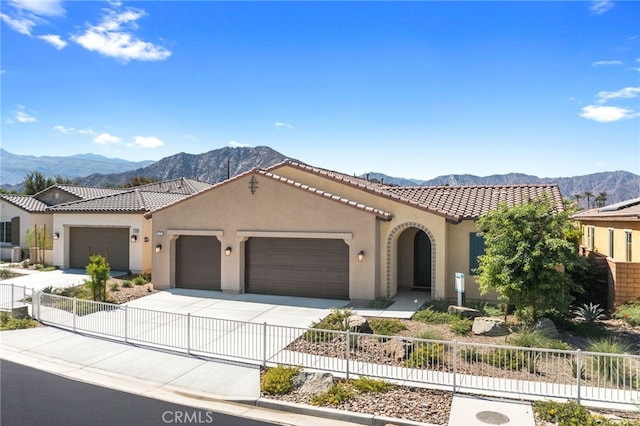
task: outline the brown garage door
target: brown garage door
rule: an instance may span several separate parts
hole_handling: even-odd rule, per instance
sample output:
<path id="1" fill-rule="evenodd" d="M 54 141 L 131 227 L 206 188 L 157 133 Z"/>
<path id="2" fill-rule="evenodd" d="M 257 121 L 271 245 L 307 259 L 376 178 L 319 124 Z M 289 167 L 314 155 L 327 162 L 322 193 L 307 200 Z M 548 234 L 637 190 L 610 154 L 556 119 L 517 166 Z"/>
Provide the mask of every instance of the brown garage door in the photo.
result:
<path id="1" fill-rule="evenodd" d="M 70 230 L 70 268 L 76 268 L 85 269 L 89 261 L 89 248 L 92 255 L 100 255 L 108 257 L 108 262 L 112 271 L 127 271 L 130 269 L 129 262 L 129 228 L 124 228 L 73 227 Z"/>
<path id="2" fill-rule="evenodd" d="M 343 240 L 323 239 L 273 238 L 249 238 L 245 248 L 245 291 L 252 293 L 324 298 L 349 299 L 349 278 L 348 247 Z"/>
<path id="3" fill-rule="evenodd" d="M 221 271 L 220 266 L 221 246 L 220 242 L 216 237 L 204 236 L 180 236 L 176 241 L 176 287 L 180 288 L 184 288 L 208 290 L 221 290 Z"/>

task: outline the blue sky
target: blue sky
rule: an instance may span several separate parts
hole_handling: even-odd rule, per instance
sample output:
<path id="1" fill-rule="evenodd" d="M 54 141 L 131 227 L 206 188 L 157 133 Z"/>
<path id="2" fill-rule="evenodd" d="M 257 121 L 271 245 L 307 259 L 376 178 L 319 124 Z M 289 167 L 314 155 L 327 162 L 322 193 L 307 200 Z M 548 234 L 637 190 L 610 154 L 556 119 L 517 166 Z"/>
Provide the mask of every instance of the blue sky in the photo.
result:
<path id="1" fill-rule="evenodd" d="M 1 144 L 9 153 L 28 155 L 70 155 L 90 152 L 130 160 L 157 160 L 181 152 L 197 154 L 227 146 L 267 146 L 306 163 L 347 173 L 381 172 L 392 176 L 425 179 L 452 173 L 484 175 L 520 172 L 545 177 L 573 176 L 612 170 L 640 171 L 640 1 L 508 2 L 271 2 L 155 1 L 129 2 L 1 0 Z"/>

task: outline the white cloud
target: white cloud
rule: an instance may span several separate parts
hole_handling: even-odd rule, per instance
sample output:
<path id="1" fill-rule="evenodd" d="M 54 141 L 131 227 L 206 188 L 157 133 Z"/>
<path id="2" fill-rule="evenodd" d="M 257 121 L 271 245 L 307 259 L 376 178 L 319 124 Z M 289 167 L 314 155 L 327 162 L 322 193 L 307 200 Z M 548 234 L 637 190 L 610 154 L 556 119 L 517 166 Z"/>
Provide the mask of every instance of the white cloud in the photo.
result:
<path id="1" fill-rule="evenodd" d="M 86 135 L 96 135 L 96 132 L 91 129 L 77 129 L 73 127 L 66 127 L 61 125 L 57 125 L 53 127 L 53 129 L 65 134 L 71 134 L 76 133 Z"/>
<path id="2" fill-rule="evenodd" d="M 156 137 L 150 137 L 136 136 L 134 140 L 135 145 L 142 148 L 155 148 L 160 147 L 166 145 L 163 141 Z"/>
<path id="3" fill-rule="evenodd" d="M 63 49 L 68 44 L 66 41 L 62 40 L 60 36 L 58 35 L 48 34 L 46 35 L 38 36 L 38 38 L 43 40 L 49 43 L 59 50 Z"/>
<path id="4" fill-rule="evenodd" d="M 18 16 L 14 17 L 1 13 L 0 12 L 0 17 L 9 27 L 18 32 L 22 34 L 30 36 L 32 28 L 37 24 L 33 20 Z"/>
<path id="5" fill-rule="evenodd" d="M 62 6 L 62 2 L 58 0 L 10 0 L 8 4 L 21 11 L 31 13 L 40 16 L 61 16 L 65 14 L 65 10 Z"/>
<path id="6" fill-rule="evenodd" d="M 612 99 L 623 98 L 634 98 L 640 95 L 640 87 L 628 87 L 612 92 L 608 91 L 602 91 L 597 94 L 598 98 L 597 103 L 604 103 Z"/>
<path id="7" fill-rule="evenodd" d="M 592 120 L 603 123 L 613 122 L 637 116 L 637 114 L 630 110 L 623 108 L 612 106 L 591 105 L 583 107 L 580 116 L 586 119 Z"/>
<path id="8" fill-rule="evenodd" d="M 95 143 L 103 145 L 114 144 L 120 143 L 121 139 L 121 138 L 117 137 L 108 133 L 101 133 L 101 134 L 97 136 L 94 140 Z"/>
<path id="9" fill-rule="evenodd" d="M 32 123 L 37 121 L 37 119 L 26 111 L 26 107 L 25 107 L 21 105 L 17 105 L 17 109 L 15 113 L 14 120 L 20 123 Z M 9 121 L 6 122 L 8 123 L 12 123 L 15 121 L 13 120 Z"/>
<path id="10" fill-rule="evenodd" d="M 294 127 L 290 124 L 282 122 L 276 122 L 273 124 L 277 127 L 281 127 L 292 128 Z"/>
<path id="11" fill-rule="evenodd" d="M 622 61 L 614 60 L 602 60 L 600 61 L 596 61 L 592 63 L 592 66 L 615 65 L 623 65 L 623 63 Z"/>
<path id="12" fill-rule="evenodd" d="M 118 59 L 126 63 L 132 60 L 147 61 L 165 60 L 173 53 L 167 49 L 139 39 L 129 31 L 137 29 L 136 21 L 145 15 L 144 11 L 127 7 L 125 11 L 120 12 L 113 10 L 108 10 L 98 25 L 88 25 L 84 33 L 72 36 L 72 40 L 88 50 L 96 52 L 106 56 Z"/>
<path id="13" fill-rule="evenodd" d="M 590 10 L 592 14 L 599 15 L 607 12 L 613 8 L 614 6 L 613 2 L 609 0 L 595 0 L 591 2 L 590 6 Z"/>
<path id="14" fill-rule="evenodd" d="M 228 144 L 232 147 L 248 147 L 251 145 L 247 144 L 239 143 L 240 142 L 234 141 L 230 141 Z"/>

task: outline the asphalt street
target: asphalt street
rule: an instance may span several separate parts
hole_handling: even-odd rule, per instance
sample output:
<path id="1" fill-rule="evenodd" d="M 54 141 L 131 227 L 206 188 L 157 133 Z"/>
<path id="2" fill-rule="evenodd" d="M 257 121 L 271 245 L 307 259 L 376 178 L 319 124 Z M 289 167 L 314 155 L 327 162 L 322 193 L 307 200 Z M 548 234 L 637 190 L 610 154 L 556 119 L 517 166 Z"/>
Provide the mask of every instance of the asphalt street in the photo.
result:
<path id="1" fill-rule="evenodd" d="M 5 426 L 43 425 L 52 426 L 104 426 L 133 425 L 142 426 L 198 424 L 222 426 L 265 426 L 274 424 L 215 412 L 153 399 L 68 379 L 1 359 L 0 364 L 0 425 Z"/>

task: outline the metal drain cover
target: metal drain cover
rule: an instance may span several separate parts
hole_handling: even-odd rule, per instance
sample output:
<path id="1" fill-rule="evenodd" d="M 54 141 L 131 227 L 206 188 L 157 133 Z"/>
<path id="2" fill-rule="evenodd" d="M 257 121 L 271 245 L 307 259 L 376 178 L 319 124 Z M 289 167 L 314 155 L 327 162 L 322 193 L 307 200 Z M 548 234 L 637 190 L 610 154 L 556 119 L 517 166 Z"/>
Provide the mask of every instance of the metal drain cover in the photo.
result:
<path id="1" fill-rule="evenodd" d="M 497 412 L 491 411 L 484 411 L 476 413 L 476 418 L 480 421 L 487 424 L 496 425 L 500 425 L 504 424 L 509 423 L 510 419 L 505 415 Z"/>

